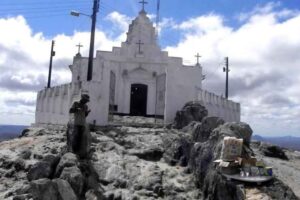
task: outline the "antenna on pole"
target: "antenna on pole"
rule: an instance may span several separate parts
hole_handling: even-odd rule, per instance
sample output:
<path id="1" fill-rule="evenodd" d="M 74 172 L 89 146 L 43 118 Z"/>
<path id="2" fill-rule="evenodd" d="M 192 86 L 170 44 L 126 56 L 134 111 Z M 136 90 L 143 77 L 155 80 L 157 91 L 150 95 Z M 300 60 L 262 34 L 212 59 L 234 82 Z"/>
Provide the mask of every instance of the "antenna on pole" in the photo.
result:
<path id="1" fill-rule="evenodd" d="M 160 0 L 157 0 L 157 6 L 156 21 L 156 34 L 158 38 L 159 25 L 160 17 Z"/>
<path id="2" fill-rule="evenodd" d="M 225 98 L 228 99 L 228 74 L 230 70 L 229 69 L 229 61 L 228 57 L 225 57 L 225 67 L 223 67 L 223 72 L 226 72 L 226 78 L 225 93 Z"/>

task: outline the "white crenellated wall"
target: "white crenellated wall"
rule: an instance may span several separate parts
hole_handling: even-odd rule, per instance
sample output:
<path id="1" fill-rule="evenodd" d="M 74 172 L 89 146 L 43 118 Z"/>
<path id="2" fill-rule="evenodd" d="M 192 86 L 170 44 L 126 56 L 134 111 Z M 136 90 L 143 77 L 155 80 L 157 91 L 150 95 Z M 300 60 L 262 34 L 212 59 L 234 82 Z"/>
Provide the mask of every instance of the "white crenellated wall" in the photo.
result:
<path id="1" fill-rule="evenodd" d="M 104 125 L 107 123 L 108 109 L 108 98 L 104 95 L 100 95 L 109 91 L 102 91 L 101 82 L 95 81 L 85 82 L 78 81 L 78 82 L 57 86 L 50 88 L 46 88 L 38 92 L 37 98 L 35 124 L 38 125 L 48 124 L 65 125 L 69 122 L 69 110 L 73 102 L 80 100 L 81 93 L 88 93 L 90 96 L 90 101 L 88 105 L 91 110 L 91 112 L 87 118 L 87 122 L 92 124 L 95 123 L 98 125 Z"/>
<path id="2" fill-rule="evenodd" d="M 66 84 L 50 88 L 46 88 L 38 92 L 37 98 L 36 109 L 36 115 L 35 119 L 36 119 L 35 123 L 38 124 L 65 124 L 67 123 L 69 118 L 68 111 L 70 103 L 71 97 L 70 95 L 74 93 L 73 92 L 74 88 L 75 84 Z"/>
<path id="3" fill-rule="evenodd" d="M 207 108 L 208 112 L 208 116 L 217 116 L 224 119 L 227 122 L 239 122 L 240 120 L 240 104 L 224 98 L 215 94 L 202 89 L 196 88 L 197 90 L 197 100 L 198 100 L 203 103 L 203 107 L 204 106 Z"/>

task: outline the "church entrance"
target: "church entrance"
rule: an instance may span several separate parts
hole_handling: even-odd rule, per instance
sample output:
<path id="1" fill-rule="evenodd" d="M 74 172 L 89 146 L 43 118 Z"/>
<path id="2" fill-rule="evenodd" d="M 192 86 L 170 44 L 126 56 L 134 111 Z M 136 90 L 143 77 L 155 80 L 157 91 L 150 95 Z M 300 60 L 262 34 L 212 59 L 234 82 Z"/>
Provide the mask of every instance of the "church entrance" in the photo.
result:
<path id="1" fill-rule="evenodd" d="M 148 86 L 143 84 L 132 84 L 131 87 L 130 106 L 130 115 L 137 116 L 146 116 L 147 114 L 147 98 Z"/>

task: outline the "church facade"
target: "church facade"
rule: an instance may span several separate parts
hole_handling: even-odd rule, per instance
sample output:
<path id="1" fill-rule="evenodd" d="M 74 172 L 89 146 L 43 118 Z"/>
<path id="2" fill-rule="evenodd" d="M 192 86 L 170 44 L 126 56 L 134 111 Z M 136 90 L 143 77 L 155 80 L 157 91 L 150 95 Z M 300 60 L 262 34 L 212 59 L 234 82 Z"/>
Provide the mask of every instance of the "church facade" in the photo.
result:
<path id="1" fill-rule="evenodd" d="M 192 66 L 183 65 L 182 58 L 168 56 L 168 52 L 162 51 L 157 43 L 156 31 L 143 9 L 129 26 L 126 42 L 122 42 L 121 47 L 113 47 L 112 51 L 97 51 L 96 56 L 93 61 L 93 76 L 91 81 L 86 81 L 87 74 L 88 58 L 82 57 L 79 53 L 74 57 L 73 64 L 69 66 L 72 73 L 72 79 L 71 83 L 44 89 L 38 92 L 37 96 L 36 113 L 36 124 L 67 124 L 69 117 L 69 109 L 73 102 L 79 99 L 81 94 L 88 94 L 90 98 L 89 108 L 92 110 L 87 119 L 89 123 L 97 125 L 105 125 L 109 123 L 109 114 L 122 115 L 128 115 L 156 117 L 164 119 L 165 124 L 173 121 L 177 111 L 181 109 L 187 101 L 200 100 L 207 108 L 210 116 L 217 116 L 221 117 L 226 121 L 240 121 L 240 104 L 231 101 L 202 89 L 202 68 L 199 64 Z"/>

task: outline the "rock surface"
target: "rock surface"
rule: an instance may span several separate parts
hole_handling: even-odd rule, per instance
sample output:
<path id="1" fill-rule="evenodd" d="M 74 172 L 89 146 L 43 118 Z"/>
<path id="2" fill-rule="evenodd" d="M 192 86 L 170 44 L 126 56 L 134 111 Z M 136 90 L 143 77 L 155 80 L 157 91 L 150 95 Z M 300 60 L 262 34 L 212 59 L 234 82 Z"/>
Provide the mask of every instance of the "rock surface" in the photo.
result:
<path id="1" fill-rule="evenodd" d="M 195 121 L 201 122 L 202 119 L 208 115 L 208 112 L 206 108 L 198 101 L 193 101 L 186 103 L 182 109 L 183 110 L 177 111 L 175 119 L 173 125 L 174 128 L 179 129 L 180 129 L 188 125 L 190 122 Z"/>
<path id="2" fill-rule="evenodd" d="M 294 179 L 294 183 L 300 182 L 299 165 L 292 170 L 291 161 L 300 163 L 300 155 L 286 153 L 290 160 L 285 160 L 263 156 L 259 150 L 259 145 L 252 151 L 250 147 L 251 128 L 245 123 L 224 123 L 221 119 L 205 117 L 201 122 L 194 122 L 182 130 L 168 129 L 157 127 L 144 127 L 119 125 L 102 128 L 91 133 L 92 137 L 91 153 L 88 160 L 83 160 L 71 153 L 66 153 L 66 142 L 65 129 L 59 129 L 55 127 L 45 129 L 41 128 L 30 128 L 23 137 L 0 143 L 0 199 L 29 199 L 34 196 L 38 199 L 57 199 L 61 200 L 78 199 L 115 199 L 126 200 L 159 199 L 163 200 L 204 199 L 296 199 L 290 187 L 297 192 L 300 184 L 286 185 L 281 181 L 287 182 L 291 181 L 281 172 L 282 168 L 293 172 L 289 177 Z M 245 185 L 225 180 L 215 168 L 211 161 L 219 157 L 221 140 L 225 136 L 233 136 L 245 138 L 244 155 L 250 155 L 255 153 L 257 157 L 261 157 L 268 162 L 273 162 L 275 178 L 273 182 L 263 186 Z M 41 163 L 46 163 L 49 170 L 46 175 L 38 176 L 29 175 Z M 43 167 L 37 169 L 38 173 Z M 34 177 L 27 179 L 28 175 Z M 279 166 L 279 162 L 285 163 Z"/>
<path id="3" fill-rule="evenodd" d="M 270 157 L 279 158 L 284 160 L 288 160 L 288 158 L 285 153 L 282 149 L 283 148 L 278 147 L 278 146 L 265 143 L 261 143 L 260 147 L 259 148 L 259 149 L 263 155 Z"/>

